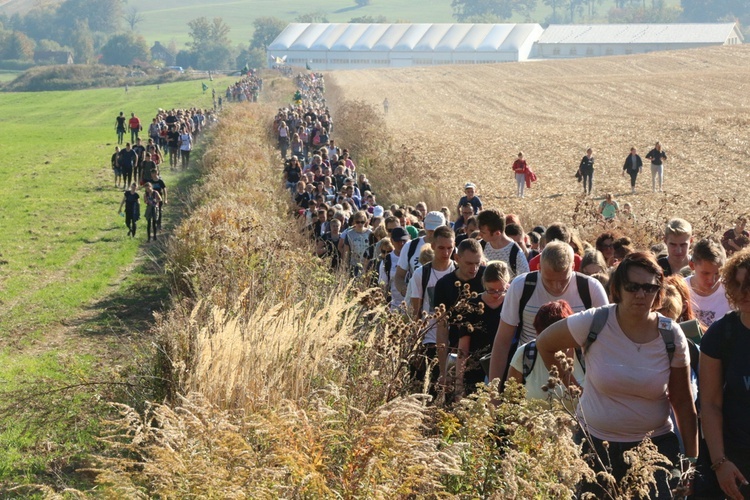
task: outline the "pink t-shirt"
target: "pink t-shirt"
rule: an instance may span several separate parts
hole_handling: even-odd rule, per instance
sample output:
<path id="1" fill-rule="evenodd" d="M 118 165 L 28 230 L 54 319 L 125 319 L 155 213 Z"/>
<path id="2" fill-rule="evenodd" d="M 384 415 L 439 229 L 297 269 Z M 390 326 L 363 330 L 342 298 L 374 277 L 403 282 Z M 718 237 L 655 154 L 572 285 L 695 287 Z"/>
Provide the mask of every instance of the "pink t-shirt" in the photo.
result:
<path id="1" fill-rule="evenodd" d="M 586 376 L 586 386 L 577 411 L 593 437 L 614 442 L 628 442 L 641 441 L 650 431 L 654 437 L 673 431 L 667 390 L 670 374 L 670 365 L 664 340 L 661 335 L 652 341 L 639 346 L 627 337 L 619 325 L 615 312 L 615 305 L 611 305 L 607 322 L 595 341 L 585 354 Z M 568 326 L 573 337 L 580 346 L 584 345 L 592 324 L 595 308 L 567 317 Z M 689 356 L 685 336 L 678 324 L 673 323 L 675 349 L 671 367 L 684 367 L 689 365 Z"/>

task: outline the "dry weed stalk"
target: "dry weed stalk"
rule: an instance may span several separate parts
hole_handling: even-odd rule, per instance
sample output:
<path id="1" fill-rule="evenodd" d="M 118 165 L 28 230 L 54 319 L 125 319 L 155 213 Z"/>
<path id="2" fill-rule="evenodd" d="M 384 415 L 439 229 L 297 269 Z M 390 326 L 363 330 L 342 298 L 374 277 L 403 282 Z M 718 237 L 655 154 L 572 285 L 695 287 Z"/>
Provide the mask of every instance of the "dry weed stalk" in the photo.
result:
<path id="1" fill-rule="evenodd" d="M 438 438 L 424 437 L 428 411 L 418 394 L 396 399 L 369 413 L 357 411 L 338 387 L 312 392 L 304 407 L 287 400 L 245 415 L 220 410 L 195 393 L 182 399 L 175 409 L 162 405 L 153 405 L 143 417 L 124 405 L 119 406 L 120 419 L 109 422 L 113 430 L 106 440 L 119 456 L 102 458 L 97 481 L 112 495 L 122 494 L 130 498 L 148 498 L 146 494 L 169 498 L 238 498 L 321 497 L 376 498 L 413 495 L 434 496 L 443 490 L 441 477 L 459 474 L 457 449 L 445 446 Z"/>

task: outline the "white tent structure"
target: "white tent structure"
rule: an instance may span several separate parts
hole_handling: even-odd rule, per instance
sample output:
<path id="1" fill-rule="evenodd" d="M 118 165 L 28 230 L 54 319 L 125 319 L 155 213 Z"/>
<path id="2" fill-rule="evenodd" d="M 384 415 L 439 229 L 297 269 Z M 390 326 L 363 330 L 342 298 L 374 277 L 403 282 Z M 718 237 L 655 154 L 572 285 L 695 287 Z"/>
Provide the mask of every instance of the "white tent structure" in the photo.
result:
<path id="1" fill-rule="evenodd" d="M 712 46 L 742 44 L 744 39 L 739 27 L 734 23 L 707 23 L 703 24 L 612 24 L 590 25 L 550 25 L 543 33 L 537 42 L 536 56 L 543 59 L 575 58 L 586 57 L 644 53 L 657 51 L 685 49 Z"/>
<path id="2" fill-rule="evenodd" d="M 408 24 L 304 23 L 292 23 L 268 46 L 268 59 L 271 66 L 278 60 L 285 59 L 286 64 L 309 67 L 314 70 L 326 70 L 421 66 L 448 64 L 474 64 L 519 61 L 528 59 L 543 30 L 539 24 L 434 24 L 430 23 Z"/>

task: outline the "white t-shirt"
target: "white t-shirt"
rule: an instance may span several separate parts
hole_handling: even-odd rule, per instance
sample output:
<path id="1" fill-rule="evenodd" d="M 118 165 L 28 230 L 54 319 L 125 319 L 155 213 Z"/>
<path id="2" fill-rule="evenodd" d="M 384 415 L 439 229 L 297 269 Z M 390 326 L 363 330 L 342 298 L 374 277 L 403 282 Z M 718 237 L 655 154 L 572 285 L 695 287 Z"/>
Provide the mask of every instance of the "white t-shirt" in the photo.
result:
<path id="1" fill-rule="evenodd" d="M 577 411 L 594 437 L 615 442 L 626 442 L 641 441 L 649 431 L 657 437 L 673 430 L 667 393 L 671 367 L 684 367 L 689 365 L 689 355 L 685 336 L 678 324 L 673 321 L 675 352 L 670 366 L 665 343 L 661 333 L 651 342 L 639 345 L 630 340 L 621 329 L 615 311 L 617 306 L 612 305 L 605 325 L 585 354 L 587 384 Z M 568 326 L 573 337 L 579 345 L 584 346 L 592 324 L 595 310 L 591 309 L 567 318 Z"/>
<path id="2" fill-rule="evenodd" d="M 565 292 L 560 296 L 551 295 L 543 285 L 541 275 L 537 276 L 537 283 L 535 289 L 523 311 L 523 330 L 521 334 L 519 344 L 523 344 L 535 339 L 537 335 L 533 323 L 537 313 L 541 306 L 550 302 L 558 300 L 566 300 L 573 311 L 578 312 L 583 311 L 585 307 L 580 297 L 577 284 L 576 274 L 572 272 L 570 283 Z M 507 324 L 517 326 L 520 321 L 518 311 L 526 277 L 525 273 L 517 277 L 512 281 L 505 299 L 500 319 Z M 606 292 L 600 282 L 593 278 L 587 276 L 592 307 L 598 307 L 608 304 Z"/>
<path id="3" fill-rule="evenodd" d="M 422 310 L 428 313 L 432 313 L 434 308 L 434 291 L 436 283 L 439 279 L 455 270 L 455 263 L 451 260 L 447 269 L 443 271 L 436 270 L 430 266 L 430 277 L 427 283 L 427 293 L 422 305 Z M 424 267 L 419 267 L 414 272 L 409 284 L 411 295 L 411 299 L 421 299 L 423 296 L 422 283 L 422 276 Z M 436 343 L 437 325 L 436 320 L 430 320 L 429 328 L 424 338 L 423 343 Z M 405 253 L 402 248 L 402 255 Z"/>
<path id="4" fill-rule="evenodd" d="M 701 296 L 693 290 L 692 280 L 694 276 L 686 277 L 687 282 L 690 287 L 691 295 L 691 302 L 694 312 L 700 321 L 708 328 L 712 323 L 721 318 L 731 309 L 725 295 L 724 283 L 720 283 L 717 289 L 710 296 Z"/>
<path id="5" fill-rule="evenodd" d="M 499 249 L 494 248 L 488 240 L 484 249 L 484 254 L 487 261 L 498 260 L 505 262 L 510 266 L 510 256 L 512 248 L 517 245 L 514 241 L 504 247 Z M 519 247 L 516 257 L 516 261 L 515 265 L 516 273 L 512 275 L 512 268 L 508 268 L 511 271 L 512 277 L 529 272 L 529 264 L 523 252 Z"/>
<path id="6" fill-rule="evenodd" d="M 404 300 L 404 298 L 395 286 L 395 275 L 399 257 L 393 250 L 389 255 L 391 260 L 390 276 L 390 280 L 389 280 L 385 270 L 386 260 L 384 258 L 379 267 L 379 283 L 383 283 L 387 284 L 391 294 L 391 299 L 390 306 L 391 310 L 395 310 L 401 305 Z"/>
<path id="7" fill-rule="evenodd" d="M 419 266 L 419 261 L 420 251 L 425 242 L 423 237 L 418 239 L 409 241 L 402 249 L 399 259 L 398 267 L 408 272 L 407 276 L 410 272 L 413 275 L 415 271 Z M 415 244 L 417 245 L 415 250 L 412 255 L 411 261 L 409 261 L 408 256 L 410 247 Z"/>
<path id="8" fill-rule="evenodd" d="M 537 354 L 536 360 L 534 364 L 531 372 L 526 378 L 525 386 L 526 390 L 526 398 L 530 400 L 534 399 L 547 400 L 549 396 L 549 392 L 544 392 L 541 387 L 547 385 L 549 378 L 549 373 L 540 355 Z M 524 349 L 527 343 L 519 346 L 511 361 L 511 366 L 523 375 Z M 574 370 L 573 374 L 575 378 L 582 387 L 585 387 L 585 373 L 578 360 L 578 356 L 574 354 Z M 564 388 L 559 384 L 555 391 L 557 394 L 562 395 Z"/>

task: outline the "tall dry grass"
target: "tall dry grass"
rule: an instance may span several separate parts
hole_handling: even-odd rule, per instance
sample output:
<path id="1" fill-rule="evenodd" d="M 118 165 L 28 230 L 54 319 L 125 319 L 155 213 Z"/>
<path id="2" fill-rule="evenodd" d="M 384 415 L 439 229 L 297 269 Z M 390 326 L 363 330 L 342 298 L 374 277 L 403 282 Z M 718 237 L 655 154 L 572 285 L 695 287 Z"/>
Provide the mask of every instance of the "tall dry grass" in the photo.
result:
<path id="1" fill-rule="evenodd" d="M 428 154 L 429 144 L 409 141 L 394 135 L 387 125 L 382 114 L 373 106 L 361 100 L 352 100 L 344 97 L 344 92 L 335 84 L 327 83 L 327 97 L 331 103 L 331 108 L 336 118 L 335 127 L 336 139 L 338 143 L 347 145 L 359 170 L 365 172 L 375 188 L 380 202 L 385 206 L 395 203 L 401 205 L 414 205 L 420 201 L 425 201 L 430 208 L 436 210 L 444 205 L 454 210 L 458 198 L 453 199 L 451 189 L 445 189 L 445 163 L 457 161 L 452 158 L 445 158 L 443 162 L 436 161 Z"/>

